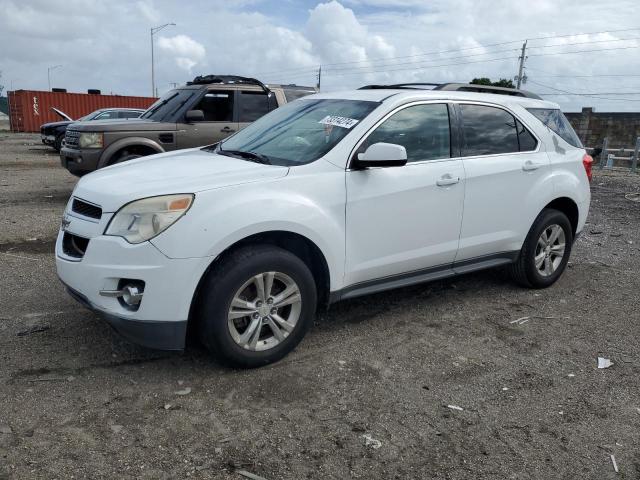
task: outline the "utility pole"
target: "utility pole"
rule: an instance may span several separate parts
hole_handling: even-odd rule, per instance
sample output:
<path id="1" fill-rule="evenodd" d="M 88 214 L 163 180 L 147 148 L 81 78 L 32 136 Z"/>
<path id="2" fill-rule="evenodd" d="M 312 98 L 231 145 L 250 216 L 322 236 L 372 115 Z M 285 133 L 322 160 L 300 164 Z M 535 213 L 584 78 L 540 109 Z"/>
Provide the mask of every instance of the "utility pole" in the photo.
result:
<path id="1" fill-rule="evenodd" d="M 48 83 L 48 91 L 51 91 L 51 85 L 50 74 L 52 70 L 62 67 L 62 65 L 53 65 L 55 66 L 48 67 L 47 71 Z"/>
<path id="2" fill-rule="evenodd" d="M 168 26 L 175 26 L 175 23 L 169 23 L 159 26 L 150 28 L 151 52 L 151 87 L 152 85 L 151 94 L 152 97 L 157 96 L 155 82 L 154 56 L 154 35 L 161 30 Z"/>
<path id="3" fill-rule="evenodd" d="M 526 39 L 522 46 L 521 56 L 519 58 L 520 61 L 519 66 L 519 70 L 517 78 L 517 89 L 520 89 L 521 85 L 523 82 L 523 77 L 524 65 L 526 58 L 526 51 L 527 41 Z"/>
<path id="4" fill-rule="evenodd" d="M 320 90 L 321 86 L 321 64 L 318 69 L 317 78 L 317 87 L 318 91 Z"/>

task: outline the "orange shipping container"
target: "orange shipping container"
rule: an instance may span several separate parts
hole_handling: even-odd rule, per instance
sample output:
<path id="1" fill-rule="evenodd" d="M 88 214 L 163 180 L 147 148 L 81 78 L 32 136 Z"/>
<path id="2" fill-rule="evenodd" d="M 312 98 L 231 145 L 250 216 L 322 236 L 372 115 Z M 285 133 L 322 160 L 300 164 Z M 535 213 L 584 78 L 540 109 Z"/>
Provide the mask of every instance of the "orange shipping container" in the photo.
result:
<path id="1" fill-rule="evenodd" d="M 64 93 L 41 91 L 18 90 L 8 92 L 8 97 L 11 132 L 39 132 L 41 124 L 64 120 L 50 108 L 55 107 L 75 120 L 98 109 L 105 108 L 139 108 L 146 109 L 157 99 L 149 97 L 141 97 L 76 93 Z"/>

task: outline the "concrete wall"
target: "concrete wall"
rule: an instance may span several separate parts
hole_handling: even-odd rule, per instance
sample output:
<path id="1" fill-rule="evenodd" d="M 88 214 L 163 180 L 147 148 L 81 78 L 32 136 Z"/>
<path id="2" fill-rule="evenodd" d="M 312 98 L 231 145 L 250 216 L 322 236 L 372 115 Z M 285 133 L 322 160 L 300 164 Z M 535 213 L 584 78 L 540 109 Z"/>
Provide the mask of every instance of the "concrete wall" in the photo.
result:
<path id="1" fill-rule="evenodd" d="M 595 112 L 593 108 L 589 107 L 584 107 L 580 113 L 564 113 L 570 122 L 583 143 L 587 147 L 598 147 L 602 146 L 603 139 L 607 136 L 609 148 L 634 148 L 637 136 L 640 136 L 640 113 L 622 112 Z"/>

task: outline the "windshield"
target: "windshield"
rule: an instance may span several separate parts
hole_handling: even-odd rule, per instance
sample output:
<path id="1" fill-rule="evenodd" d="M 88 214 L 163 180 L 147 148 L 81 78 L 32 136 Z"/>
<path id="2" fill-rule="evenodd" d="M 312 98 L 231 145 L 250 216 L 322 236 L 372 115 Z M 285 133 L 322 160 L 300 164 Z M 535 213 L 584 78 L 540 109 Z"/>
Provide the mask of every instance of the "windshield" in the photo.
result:
<path id="1" fill-rule="evenodd" d="M 227 153 L 251 153 L 253 158 L 262 157 L 262 163 L 289 166 L 313 162 L 327 153 L 348 134 L 355 125 L 378 106 L 377 102 L 334 99 L 309 99 L 292 102 L 269 113 L 220 144 L 216 152 L 223 154 Z M 249 158 L 245 155 L 241 158 Z"/>
<path id="2" fill-rule="evenodd" d="M 150 119 L 156 121 L 160 121 L 169 120 L 186 102 L 190 98 L 194 95 L 194 90 L 179 90 L 171 90 L 158 100 L 147 110 L 139 118 Z"/>

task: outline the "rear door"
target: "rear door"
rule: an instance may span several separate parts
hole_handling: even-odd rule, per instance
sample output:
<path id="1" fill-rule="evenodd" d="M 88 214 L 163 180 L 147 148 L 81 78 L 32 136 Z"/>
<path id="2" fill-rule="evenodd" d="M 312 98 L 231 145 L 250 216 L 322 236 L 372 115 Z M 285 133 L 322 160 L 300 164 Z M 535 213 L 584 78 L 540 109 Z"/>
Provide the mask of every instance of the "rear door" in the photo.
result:
<path id="1" fill-rule="evenodd" d="M 189 148 L 207 145 L 218 142 L 238 130 L 238 124 L 235 113 L 236 89 L 221 87 L 217 89 L 209 89 L 190 110 L 202 110 L 204 115 L 204 121 L 186 123 L 184 118 L 178 122 L 178 148 Z"/>
<path id="2" fill-rule="evenodd" d="M 540 149 L 540 142 L 514 114 L 501 106 L 471 103 L 462 103 L 457 105 L 461 114 L 463 141 L 462 155 L 466 177 L 466 189 L 460 243 L 456 261 L 478 259 L 486 256 L 514 254 L 519 250 L 536 215 L 541 196 L 552 194 L 552 181 L 544 181 L 552 172 L 547 154 Z"/>

